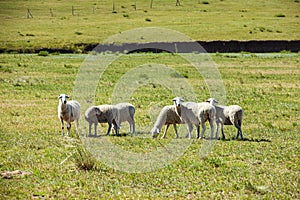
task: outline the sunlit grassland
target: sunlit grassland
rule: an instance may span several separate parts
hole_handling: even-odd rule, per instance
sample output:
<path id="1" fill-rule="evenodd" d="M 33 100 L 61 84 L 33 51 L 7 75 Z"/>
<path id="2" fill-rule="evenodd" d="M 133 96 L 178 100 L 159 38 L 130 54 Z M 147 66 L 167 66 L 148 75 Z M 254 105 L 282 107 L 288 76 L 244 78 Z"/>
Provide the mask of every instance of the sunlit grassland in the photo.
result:
<path id="1" fill-rule="evenodd" d="M 226 141 L 217 141 L 212 152 L 205 158 L 200 158 L 200 150 L 205 141 L 193 139 L 190 146 L 179 159 L 157 171 L 142 173 L 127 173 L 110 168 L 105 163 L 98 161 L 92 170 L 79 170 L 74 157 L 79 141 L 75 136 L 75 130 L 72 128 L 72 137 L 62 137 L 60 131 L 60 123 L 57 117 L 57 96 L 61 93 L 67 93 L 72 97 L 77 73 L 87 55 L 51 55 L 43 57 L 35 54 L 0 54 L 0 99 L 1 103 L 0 116 L 0 171 L 22 170 L 32 172 L 32 175 L 8 179 L 0 178 L 0 195 L 2 199 L 15 198 L 88 198 L 175 198 L 240 199 L 247 198 L 270 199 L 299 199 L 299 154 L 299 131 L 300 127 L 299 102 L 300 73 L 299 68 L 300 54 L 251 54 L 243 53 L 239 54 L 211 54 L 212 59 L 217 65 L 226 89 L 226 104 L 237 104 L 243 107 L 244 113 L 243 128 L 245 141 L 232 140 L 236 133 L 235 128 L 225 126 Z M 173 68 L 191 84 L 199 101 L 207 99 L 210 95 L 209 90 L 200 74 L 179 55 L 163 53 L 161 54 L 138 54 L 122 55 L 108 67 L 99 81 L 95 98 L 95 104 L 112 103 L 111 94 L 118 80 L 129 70 L 146 63 L 162 63 Z M 174 94 L 160 85 L 150 84 L 136 90 L 130 101 L 137 109 L 136 118 L 137 128 L 153 123 L 150 116 L 152 105 L 162 106 L 170 104 Z M 167 144 L 174 135 L 173 128 L 170 128 L 167 140 L 152 140 L 147 133 L 143 132 L 144 137 L 128 134 L 126 126 L 121 131 L 122 137 L 111 136 L 107 138 L 125 150 L 136 152 L 148 152 L 159 146 Z M 105 134 L 106 126 L 100 126 L 99 135 Z M 105 135 L 95 139 L 101 140 Z M 85 122 L 80 126 L 88 126 Z"/>
<path id="2" fill-rule="evenodd" d="M 157 27 L 171 29 L 182 33 L 195 40 L 205 41 L 210 40 L 299 40 L 299 1 L 290 0 L 286 1 L 276 0 L 272 1 L 252 0 L 246 2 L 242 0 L 237 0 L 181 1 L 182 6 L 175 6 L 175 2 L 166 0 L 153 2 L 153 7 L 150 9 L 150 1 L 130 1 L 118 0 L 113 1 L 115 6 L 113 12 L 113 4 L 111 0 L 99 1 L 68 1 L 62 0 L 57 2 L 43 1 L 0 1 L 0 47 L 9 50 L 19 49 L 28 50 L 40 48 L 62 48 L 69 49 L 80 52 L 80 47 L 73 45 L 83 43 L 101 43 L 108 37 L 131 29 L 149 27 Z M 32 14 L 34 18 L 27 18 L 27 8 Z M 75 8 L 74 15 L 72 15 L 72 5 Z M 134 2 L 136 2 L 136 11 L 133 6 Z"/>

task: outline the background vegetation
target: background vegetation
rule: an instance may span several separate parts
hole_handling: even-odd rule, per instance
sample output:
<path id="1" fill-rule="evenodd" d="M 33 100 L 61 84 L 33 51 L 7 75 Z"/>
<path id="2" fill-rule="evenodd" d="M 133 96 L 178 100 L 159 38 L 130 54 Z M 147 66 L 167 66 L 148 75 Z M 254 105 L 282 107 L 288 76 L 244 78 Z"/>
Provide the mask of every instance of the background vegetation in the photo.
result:
<path id="1" fill-rule="evenodd" d="M 109 0 L 69 1 L 65 0 L 49 1 L 40 0 L 36 1 L 31 0 L 25 1 L 10 0 L 0 2 L 0 48 L 6 50 L 22 49 L 27 52 L 33 49 L 44 48 L 60 48 L 71 49 L 76 52 L 80 52 L 80 44 L 85 43 L 101 43 L 110 36 L 131 29 L 145 27 L 159 27 L 166 28 L 178 31 L 194 39 L 203 41 L 214 40 L 299 40 L 299 28 L 300 23 L 299 16 L 299 0 L 274 0 L 270 1 L 260 0 L 210 0 L 206 1 L 196 0 L 190 0 L 180 1 L 182 6 L 175 6 L 175 1 L 166 0 L 154 1 L 150 9 L 150 0 L 131 1 L 119 0 Z"/>

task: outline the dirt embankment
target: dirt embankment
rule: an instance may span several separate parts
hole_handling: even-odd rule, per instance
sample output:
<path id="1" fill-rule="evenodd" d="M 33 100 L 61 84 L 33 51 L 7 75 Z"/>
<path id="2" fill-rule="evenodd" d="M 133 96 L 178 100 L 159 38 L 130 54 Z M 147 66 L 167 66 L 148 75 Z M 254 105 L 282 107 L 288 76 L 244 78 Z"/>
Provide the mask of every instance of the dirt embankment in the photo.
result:
<path id="1" fill-rule="evenodd" d="M 185 42 L 170 42 L 166 43 L 162 42 L 148 43 L 136 43 L 114 44 L 87 44 L 83 43 L 74 45 L 74 48 L 48 48 L 26 49 L 21 49 L 13 50 L 2 48 L 4 49 L 0 49 L 0 53 L 10 52 L 23 53 L 37 53 L 41 51 L 47 51 L 50 53 L 56 52 L 63 53 L 87 53 L 91 51 L 102 52 L 123 52 L 127 53 L 140 52 L 149 52 L 158 53 L 162 52 L 183 53 L 202 52 L 215 53 L 217 52 L 222 53 L 234 53 L 239 52 L 262 53 L 266 53 L 286 51 L 295 52 L 300 52 L 300 40 L 284 41 L 286 40 L 276 40 L 258 41 L 254 40 L 252 41 L 207 41 Z"/>

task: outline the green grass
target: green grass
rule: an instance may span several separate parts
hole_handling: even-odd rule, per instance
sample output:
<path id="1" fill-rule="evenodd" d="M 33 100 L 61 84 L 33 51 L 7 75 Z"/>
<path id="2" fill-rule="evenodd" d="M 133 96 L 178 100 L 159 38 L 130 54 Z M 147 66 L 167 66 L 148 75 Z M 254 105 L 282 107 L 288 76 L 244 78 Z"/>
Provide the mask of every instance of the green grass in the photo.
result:
<path id="1" fill-rule="evenodd" d="M 88 152 L 84 151 L 72 128 L 71 137 L 62 137 L 60 131 L 60 123 L 57 117 L 57 96 L 61 93 L 68 93 L 72 98 L 76 75 L 86 55 L 57 55 L 39 56 L 35 54 L 0 54 L 0 65 L 0 172 L 17 170 L 30 171 L 32 175 L 8 179 L 0 178 L 0 199 L 28 199 L 32 198 L 81 199 L 106 198 L 112 199 L 135 198 L 149 199 L 158 198 L 174 198 L 229 199 L 299 199 L 299 173 L 300 153 L 299 144 L 300 116 L 299 97 L 300 73 L 299 69 L 300 55 L 285 52 L 281 54 L 252 54 L 248 53 L 234 54 L 213 54 L 212 58 L 217 64 L 226 88 L 227 104 L 239 104 L 244 110 L 243 128 L 245 141 L 237 141 L 230 138 L 235 137 L 236 129 L 230 126 L 225 127 L 226 140 L 217 142 L 208 157 L 200 158 L 200 150 L 206 141 L 192 139 L 191 145 L 178 159 L 162 168 L 148 173 L 128 173 L 112 169 L 103 162 L 95 160 Z M 189 64 L 176 54 L 141 54 L 123 55 L 108 67 L 98 85 L 96 93 L 96 104 L 112 102 L 111 94 L 116 83 L 128 70 L 145 63 L 163 63 L 173 68 L 187 79 L 194 89 L 199 100 L 203 100 L 209 97 L 209 91 L 202 78 Z M 153 105 L 162 106 L 169 104 L 173 94 L 165 88 L 158 85 L 149 84 L 136 90 L 131 101 L 137 108 L 136 119 L 137 129 L 152 122 L 148 112 Z M 166 140 L 152 140 L 145 131 L 140 135 L 129 135 L 125 126 L 121 131 L 122 137 L 113 136 L 94 138 L 99 141 L 108 140 L 125 151 L 147 153 L 168 144 L 174 136 L 173 129 L 170 129 Z M 99 134 L 104 135 L 107 126 L 99 127 Z M 80 126 L 88 126 L 85 122 Z"/>
<path id="2" fill-rule="evenodd" d="M 38 48 L 59 48 L 74 49 L 75 53 L 79 47 L 75 45 L 82 43 L 101 43 L 110 36 L 128 30 L 145 27 L 158 27 L 170 29 L 181 32 L 195 40 L 207 41 L 208 40 L 299 40 L 299 2 L 290 0 L 286 1 L 279 0 L 269 1 L 259 0 L 253 1 L 234 0 L 187 1 L 181 2 L 181 6 L 175 6 L 175 2 L 165 0 L 153 2 L 153 7 L 149 8 L 150 1 L 137 1 L 137 11 L 133 7 L 134 1 L 114 0 L 115 10 L 113 14 L 112 1 L 108 0 L 102 1 L 78 1 L 74 2 L 65 0 L 55 2 L 41 1 L 0 1 L 0 48 L 9 50 L 20 49 L 29 51 Z M 32 14 L 34 18 L 27 18 L 27 8 Z M 71 10 L 72 6 L 75 6 L 75 12 L 73 17 Z M 265 31 L 260 31 L 258 27 L 264 27 Z M 51 16 L 50 9 L 52 9 L 53 16 Z"/>

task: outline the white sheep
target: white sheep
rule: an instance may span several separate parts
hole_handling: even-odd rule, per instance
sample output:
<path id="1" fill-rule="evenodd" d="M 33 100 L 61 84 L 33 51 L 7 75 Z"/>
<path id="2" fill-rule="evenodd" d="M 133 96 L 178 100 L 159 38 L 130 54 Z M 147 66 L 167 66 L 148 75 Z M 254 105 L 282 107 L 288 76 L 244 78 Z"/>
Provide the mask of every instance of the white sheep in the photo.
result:
<path id="1" fill-rule="evenodd" d="M 101 115 L 100 109 L 96 106 L 92 106 L 88 108 L 85 113 L 85 119 L 89 124 L 89 131 L 88 135 L 90 136 L 91 132 L 91 127 L 94 123 L 94 135 L 97 136 L 97 128 L 99 121 L 98 123 L 98 119 L 96 115 Z M 105 122 L 101 122 L 104 123 L 108 121 L 103 121 Z"/>
<path id="2" fill-rule="evenodd" d="M 216 115 L 216 119 L 217 127 L 216 134 L 218 137 L 218 132 L 219 126 L 221 126 L 222 138 L 225 139 L 225 137 L 223 127 L 225 125 L 233 125 L 238 129 L 236 139 L 238 139 L 239 134 L 242 140 L 243 140 L 242 130 L 241 127 L 242 125 L 243 111 L 241 107 L 237 105 L 224 106 L 220 105 L 216 105 L 218 102 L 213 98 L 211 98 L 206 101 L 215 106 L 217 112 Z"/>
<path id="3" fill-rule="evenodd" d="M 165 138 L 167 131 L 171 123 L 172 125 L 173 123 L 174 131 L 175 129 L 176 138 L 179 138 L 177 129 L 176 124 L 182 124 L 182 122 L 180 118 L 177 114 L 174 106 L 172 105 L 168 106 L 163 107 L 159 114 L 152 130 L 151 131 L 153 138 L 156 138 L 158 134 L 159 134 L 161 130 L 163 125 L 167 125 L 166 126 L 163 136 L 160 138 Z"/>
<path id="4" fill-rule="evenodd" d="M 71 134 L 70 133 L 71 126 L 71 122 L 76 121 L 75 127 L 76 125 L 76 131 L 78 135 L 79 120 L 80 118 L 80 105 L 77 101 L 73 100 L 69 101 L 66 100 L 70 97 L 64 94 L 60 94 L 58 98 L 59 98 L 58 111 L 58 117 L 61 121 L 62 127 L 62 135 L 64 135 L 64 122 L 65 120 L 67 124 L 67 128 L 68 132 L 67 135 Z"/>
<path id="5" fill-rule="evenodd" d="M 115 105 L 119 112 L 119 123 L 121 126 L 121 123 L 127 121 L 129 124 L 130 128 L 130 132 L 133 133 L 135 132 L 135 119 L 134 121 L 135 108 L 132 104 L 128 103 L 120 103 Z"/>
<path id="6" fill-rule="evenodd" d="M 206 129 L 205 122 L 209 120 L 211 131 L 211 139 L 213 138 L 214 132 L 214 127 L 216 112 L 215 107 L 206 102 L 199 103 L 191 102 L 184 102 L 183 98 L 177 97 L 173 99 L 174 105 L 176 109 L 177 114 L 178 114 L 183 122 L 187 124 L 188 128 L 188 138 L 191 138 L 191 133 L 193 129 L 194 124 L 197 128 L 197 139 L 204 138 L 204 133 Z M 202 129 L 202 133 L 200 138 L 199 129 L 199 124 L 201 124 Z"/>
<path id="7" fill-rule="evenodd" d="M 120 122 L 119 121 L 120 116 L 119 111 L 117 107 L 113 105 L 109 105 L 106 104 L 102 105 L 96 106 L 98 107 L 96 108 L 100 110 L 96 112 L 96 116 L 98 120 L 99 123 L 108 123 L 109 126 L 106 134 L 109 135 L 113 124 L 114 126 L 114 128 L 117 135 L 119 135 Z"/>

